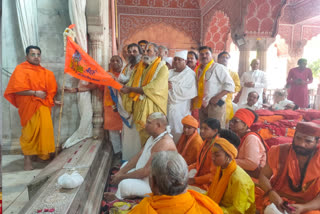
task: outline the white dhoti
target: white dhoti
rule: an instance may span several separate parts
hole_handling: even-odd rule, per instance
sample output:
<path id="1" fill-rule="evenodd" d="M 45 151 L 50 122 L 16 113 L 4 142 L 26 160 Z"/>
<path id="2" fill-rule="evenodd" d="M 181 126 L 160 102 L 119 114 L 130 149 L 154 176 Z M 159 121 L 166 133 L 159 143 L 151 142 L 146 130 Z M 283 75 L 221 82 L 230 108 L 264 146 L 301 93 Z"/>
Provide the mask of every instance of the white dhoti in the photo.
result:
<path id="1" fill-rule="evenodd" d="M 265 214 L 288 214 L 286 211 L 282 212 L 279 210 L 278 209 L 275 205 L 275 203 L 274 205 L 273 203 L 269 205 L 265 208 L 264 213 Z"/>
<path id="2" fill-rule="evenodd" d="M 141 150 L 141 146 L 140 137 L 135 125 L 132 121 L 132 117 L 131 116 L 128 120 L 129 124 L 131 124 L 131 128 L 130 128 L 123 123 L 122 136 L 122 159 L 125 160 L 129 160 Z"/>
<path id="3" fill-rule="evenodd" d="M 120 199 L 134 197 L 138 196 L 139 197 L 144 197 L 146 193 L 150 193 L 152 192 L 149 184 L 149 180 L 148 176 L 141 179 L 127 179 L 123 180 L 119 183 L 117 192 L 115 193 L 116 197 Z M 136 168 L 130 170 L 128 173 L 145 167 L 147 163 L 151 156 L 151 151 L 153 147 L 167 132 L 163 132 L 165 133 L 160 134 L 157 138 L 149 137 L 145 145 L 142 153 L 138 161 L 137 160 Z M 126 163 L 125 163 L 121 166 L 123 167 Z"/>

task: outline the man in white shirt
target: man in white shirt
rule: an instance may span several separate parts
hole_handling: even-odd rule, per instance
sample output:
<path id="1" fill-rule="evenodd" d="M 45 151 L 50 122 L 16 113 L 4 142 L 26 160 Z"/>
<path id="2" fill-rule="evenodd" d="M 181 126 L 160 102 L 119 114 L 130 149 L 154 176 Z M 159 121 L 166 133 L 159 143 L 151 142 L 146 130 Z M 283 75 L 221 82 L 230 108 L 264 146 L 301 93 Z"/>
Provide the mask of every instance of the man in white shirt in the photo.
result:
<path id="1" fill-rule="evenodd" d="M 263 104 L 263 90 L 268 87 L 267 86 L 267 80 L 266 73 L 263 71 L 259 70 L 260 61 L 258 59 L 254 59 L 253 61 L 252 59 L 251 66 L 252 70 L 243 73 L 240 79 L 242 89 L 240 98 L 239 99 L 238 105 L 245 104 L 247 101 L 248 94 L 252 91 L 256 91 L 259 95 L 259 99 L 257 103 L 254 105 L 258 106 Z"/>
<path id="2" fill-rule="evenodd" d="M 200 57 L 200 66 L 196 69 L 196 73 L 198 84 L 198 94 L 197 98 L 193 101 L 193 107 L 196 109 L 200 109 L 199 114 L 200 122 L 204 121 L 207 118 L 213 118 L 219 120 L 221 125 L 221 129 L 225 127 L 226 115 L 226 109 L 225 100 L 228 93 L 234 92 L 235 86 L 233 81 L 226 67 L 220 64 L 213 62 L 212 52 L 211 48 L 206 46 L 199 47 Z"/>
<path id="3" fill-rule="evenodd" d="M 258 106 L 255 105 L 257 102 L 259 98 L 259 94 L 255 91 L 251 91 L 248 95 L 247 99 L 247 103 L 238 105 L 238 108 L 236 110 L 243 108 L 247 108 L 252 110 L 254 111 L 258 109 Z"/>
<path id="4" fill-rule="evenodd" d="M 173 136 L 174 142 L 178 141 L 183 131 L 183 126 L 181 120 L 186 116 L 191 114 L 191 100 L 197 96 L 197 86 L 195 72 L 189 68 L 186 64 L 188 50 L 183 50 L 185 51 L 176 52 L 174 58 L 173 62 L 175 69 L 171 69 L 169 72 L 169 84 L 168 105 L 168 109 L 167 113 L 168 115 L 168 119 L 171 129 L 171 133 Z"/>

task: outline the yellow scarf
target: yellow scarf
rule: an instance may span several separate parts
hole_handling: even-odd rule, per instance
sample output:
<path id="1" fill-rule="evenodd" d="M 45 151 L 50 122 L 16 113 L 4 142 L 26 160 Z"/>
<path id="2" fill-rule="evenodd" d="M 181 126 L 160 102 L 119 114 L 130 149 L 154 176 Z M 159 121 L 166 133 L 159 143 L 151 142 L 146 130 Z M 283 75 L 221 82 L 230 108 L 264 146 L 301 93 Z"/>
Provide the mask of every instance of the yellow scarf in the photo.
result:
<path id="1" fill-rule="evenodd" d="M 142 87 L 148 84 L 152 79 L 158 66 L 161 61 L 161 58 L 159 57 L 157 57 L 151 66 L 150 70 L 149 70 L 144 79 L 141 85 L 141 87 Z M 137 101 L 140 95 L 135 93 L 135 95 L 133 99 L 135 101 Z M 139 78 L 139 83 L 141 78 L 143 72 L 141 72 L 141 76 Z M 137 70 L 138 72 L 139 68 L 139 66 Z M 130 93 L 129 97 L 131 95 Z M 137 86 L 136 87 L 140 87 L 138 86 Z M 134 87 L 136 86 L 132 86 Z"/>
<path id="2" fill-rule="evenodd" d="M 198 81 L 198 95 L 194 100 L 193 105 L 193 109 L 199 109 L 201 108 L 204 94 L 204 84 L 205 75 L 207 71 L 211 66 L 214 62 L 213 58 L 205 67 Z M 195 73 L 196 71 L 196 75 L 198 78 L 198 71 L 201 66 L 202 66 L 201 64 L 196 68 Z"/>
<path id="3" fill-rule="evenodd" d="M 140 82 L 143 72 L 143 71 L 145 67 L 145 63 L 144 65 L 143 60 L 142 60 L 135 66 L 137 66 L 136 69 L 135 73 L 132 75 L 134 75 L 133 78 L 133 82 L 131 86 L 134 87 L 138 87 L 140 86 Z M 132 91 L 129 95 L 129 97 L 134 98 L 137 94 L 133 92 Z"/>
<path id="4" fill-rule="evenodd" d="M 218 204 L 219 204 L 225 192 L 229 182 L 231 176 L 236 169 L 237 165 L 235 160 L 233 159 L 225 170 L 223 170 L 221 178 L 220 177 L 221 169 L 220 165 L 219 167 L 217 167 L 214 178 L 210 186 L 207 194 L 208 196 L 209 197 Z"/>

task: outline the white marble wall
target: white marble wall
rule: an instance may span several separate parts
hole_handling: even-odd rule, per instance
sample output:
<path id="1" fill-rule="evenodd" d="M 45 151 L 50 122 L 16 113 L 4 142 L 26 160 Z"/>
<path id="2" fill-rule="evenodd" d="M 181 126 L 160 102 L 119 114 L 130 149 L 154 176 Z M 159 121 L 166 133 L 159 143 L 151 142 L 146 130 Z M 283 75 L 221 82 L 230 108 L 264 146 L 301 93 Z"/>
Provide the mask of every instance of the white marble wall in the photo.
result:
<path id="1" fill-rule="evenodd" d="M 39 36 L 39 45 L 42 50 L 42 54 L 41 65 L 54 72 L 58 84 L 59 90 L 57 98 L 60 99 L 60 89 L 62 84 L 64 71 L 64 61 L 63 38 L 62 34 L 65 28 L 70 25 L 70 21 L 68 11 L 68 0 L 37 0 Z M 16 65 L 24 61 L 24 51 L 21 43 L 15 6 L 15 1 L 9 0 L 3 0 L 2 38 L 3 44 L 3 67 L 9 72 L 2 72 L 2 95 L 7 85 L 8 76 L 14 69 Z M 61 126 L 61 141 L 65 141 L 77 128 L 80 120 L 77 105 L 76 94 L 66 94 L 64 102 L 65 102 Z M 14 141 L 18 141 L 21 129 L 19 116 L 16 109 L 2 97 L 3 105 L 3 139 L 5 144 L 9 145 Z M 58 107 L 53 107 L 52 116 L 55 132 L 55 136 L 57 136 L 59 109 Z M 67 75 L 66 82 L 66 86 L 76 86 L 78 81 Z"/>

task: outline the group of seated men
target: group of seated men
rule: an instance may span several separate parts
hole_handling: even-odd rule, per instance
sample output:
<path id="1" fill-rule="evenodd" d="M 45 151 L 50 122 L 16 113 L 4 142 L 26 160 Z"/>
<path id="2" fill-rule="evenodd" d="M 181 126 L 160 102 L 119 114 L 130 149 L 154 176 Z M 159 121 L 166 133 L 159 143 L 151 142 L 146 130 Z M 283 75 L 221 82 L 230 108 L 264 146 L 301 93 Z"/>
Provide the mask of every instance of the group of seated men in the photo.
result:
<path id="1" fill-rule="evenodd" d="M 168 50 L 153 43 L 149 43 L 141 46 L 133 43 L 128 46 L 128 63 L 123 70 L 117 69 L 118 78 L 124 85 L 119 94 L 118 112 L 122 117 L 122 154 L 124 160 L 128 160 L 111 179 L 111 184 L 119 184 L 115 194 L 106 191 L 105 196 L 108 200 L 139 197 L 146 197 L 130 213 L 142 213 L 147 210 L 151 213 L 193 213 L 254 213 L 258 212 L 273 213 L 320 213 L 320 174 L 316 172 L 320 164 L 320 148 L 318 142 L 320 135 L 320 126 L 310 122 L 299 122 L 292 144 L 269 148 L 260 135 L 250 130 L 251 125 L 259 119 L 253 108 L 261 96 L 256 90 L 248 91 L 247 103 L 240 103 L 237 109 L 232 104 L 232 93 L 240 90 L 239 78 L 226 68 L 226 63 L 230 56 L 226 51 L 218 55 L 218 64 L 213 61 L 212 50 L 205 46 L 199 48 L 199 63 L 194 60 L 198 55 L 193 51 L 180 51 L 175 53 L 171 68 L 168 72 L 166 56 Z M 273 106 L 267 106 L 272 109 L 293 108 L 294 104 L 287 100 L 284 93 L 280 91 L 275 93 Z M 254 60 L 251 66 L 255 72 L 260 61 Z M 255 82 L 246 82 L 243 87 L 255 87 Z M 115 67 L 111 63 L 110 72 Z M 112 56 L 121 60 L 120 56 Z M 231 100 L 227 99 L 231 93 Z M 266 77 L 260 76 L 263 81 Z"/>
<path id="2" fill-rule="evenodd" d="M 302 122 L 298 123 L 292 144 L 285 144 L 268 148 L 257 134 L 250 131 L 250 126 L 257 118 L 256 114 L 250 109 L 239 109 L 230 121 L 230 130 L 221 128 L 218 120 L 211 118 L 205 119 L 200 128 L 200 137 L 198 131 L 198 121 L 190 115 L 182 119 L 183 133 L 176 146 L 167 128 L 168 124 L 166 116 L 162 113 L 156 112 L 149 115 L 145 129 L 150 136 L 141 151 L 121 167 L 120 171 L 113 176 L 111 182 L 118 185 L 117 194 L 105 193 L 106 199 L 144 197 L 140 204 L 133 208 L 132 213 L 142 213 L 149 211 L 153 213 L 197 213 L 255 213 L 262 210 L 266 213 L 320 213 L 320 175 L 317 171 L 320 163 L 320 149 L 319 145 L 320 127 L 312 122 Z"/>

